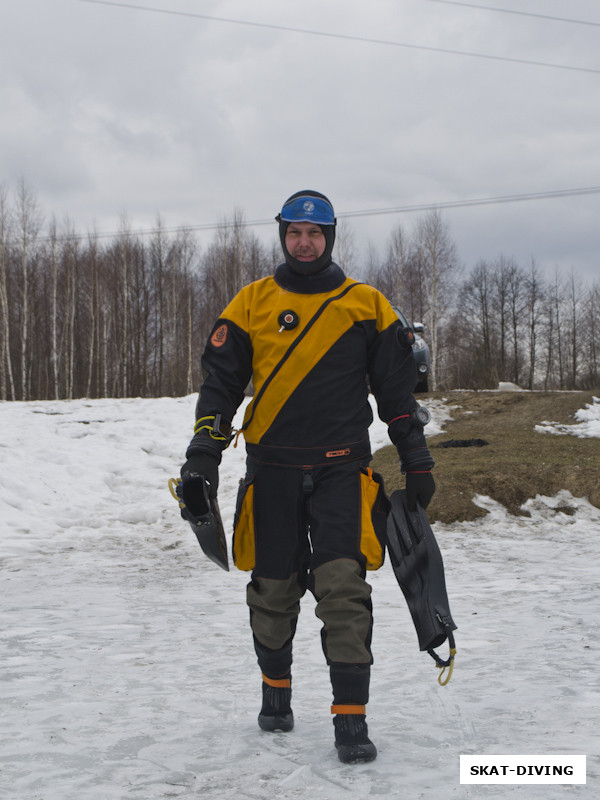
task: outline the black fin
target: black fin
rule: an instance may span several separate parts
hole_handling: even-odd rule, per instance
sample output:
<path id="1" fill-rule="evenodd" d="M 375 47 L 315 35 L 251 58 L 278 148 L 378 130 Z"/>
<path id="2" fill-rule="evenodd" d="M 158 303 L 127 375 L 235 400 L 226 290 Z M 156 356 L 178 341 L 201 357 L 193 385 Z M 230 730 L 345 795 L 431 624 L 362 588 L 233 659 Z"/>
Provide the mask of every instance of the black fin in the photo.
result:
<path id="1" fill-rule="evenodd" d="M 202 475 L 192 482 L 179 483 L 177 491 L 183 502 L 184 506 L 181 510 L 182 517 L 188 521 L 205 555 L 216 564 L 225 570 L 229 571 L 227 543 L 219 507 L 216 498 L 210 499 L 208 495 L 208 486 Z M 201 492 L 197 492 L 199 483 L 202 488 Z M 191 483 L 196 483 L 192 491 Z M 188 501 L 192 506 L 191 510 Z"/>
<path id="2" fill-rule="evenodd" d="M 407 602 L 418 637 L 420 650 L 428 651 L 442 644 L 456 627 L 451 617 L 446 589 L 444 569 L 442 555 L 424 510 L 417 504 L 417 511 L 409 511 L 406 504 L 406 492 L 400 489 L 391 495 L 391 510 L 388 517 L 387 534 L 389 552 L 395 575 Z"/>

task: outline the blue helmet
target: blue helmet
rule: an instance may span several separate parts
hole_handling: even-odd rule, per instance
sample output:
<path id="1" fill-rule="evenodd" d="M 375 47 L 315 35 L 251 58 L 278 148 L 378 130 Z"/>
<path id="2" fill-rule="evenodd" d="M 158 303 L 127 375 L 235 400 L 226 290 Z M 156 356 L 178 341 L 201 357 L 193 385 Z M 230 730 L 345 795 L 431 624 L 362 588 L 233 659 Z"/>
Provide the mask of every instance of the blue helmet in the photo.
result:
<path id="1" fill-rule="evenodd" d="M 315 192 L 307 191 L 303 191 L 294 195 L 285 202 L 281 212 L 278 216 L 278 221 L 295 222 L 311 222 L 321 225 L 331 225 L 335 226 L 336 222 L 333 208 L 329 200 L 325 196 Z"/>

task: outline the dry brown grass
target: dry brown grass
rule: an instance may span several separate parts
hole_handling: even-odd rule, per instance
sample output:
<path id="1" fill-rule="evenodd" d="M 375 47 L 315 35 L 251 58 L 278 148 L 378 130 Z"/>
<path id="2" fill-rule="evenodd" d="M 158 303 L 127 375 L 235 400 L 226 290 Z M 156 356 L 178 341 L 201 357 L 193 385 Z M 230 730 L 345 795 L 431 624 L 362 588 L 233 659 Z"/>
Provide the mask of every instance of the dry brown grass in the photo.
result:
<path id="1" fill-rule="evenodd" d="M 539 494 L 552 496 L 562 489 L 568 489 L 576 497 L 586 496 L 595 506 L 600 507 L 600 444 L 597 438 L 581 439 L 571 435 L 559 436 L 536 432 L 534 426 L 544 421 L 574 424 L 574 412 L 591 402 L 595 392 L 509 392 L 462 391 L 442 393 L 430 393 L 419 398 L 426 406 L 428 398 L 445 399 L 448 406 L 457 406 L 451 412 L 453 420 L 445 423 L 443 434 L 427 439 L 436 462 L 434 472 L 437 490 L 427 514 L 432 521 L 449 522 L 474 519 L 485 515 L 485 511 L 474 504 L 471 499 L 477 494 L 488 495 L 505 506 L 514 514 L 524 513 L 519 509 L 526 500 Z M 372 467 L 383 475 L 388 493 L 402 486 L 404 481 L 398 470 L 398 457 L 394 447 L 386 447 L 376 453 Z M 440 443 L 450 440 L 484 439 L 489 444 L 482 447 L 441 448 Z"/>

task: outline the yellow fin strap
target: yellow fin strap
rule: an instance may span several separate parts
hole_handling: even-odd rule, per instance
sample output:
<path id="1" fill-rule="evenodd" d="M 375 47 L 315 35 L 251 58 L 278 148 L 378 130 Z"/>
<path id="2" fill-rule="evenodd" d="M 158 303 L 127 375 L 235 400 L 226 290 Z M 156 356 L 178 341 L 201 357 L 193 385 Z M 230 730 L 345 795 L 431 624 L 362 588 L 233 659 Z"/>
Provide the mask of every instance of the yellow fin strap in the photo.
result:
<path id="1" fill-rule="evenodd" d="M 366 715 L 366 705 L 340 704 L 338 705 L 331 705 L 331 714 L 352 715 Z"/>
<path id="2" fill-rule="evenodd" d="M 447 685 L 452 675 L 453 670 L 454 666 L 454 660 L 456 653 L 456 649 L 452 648 L 450 651 L 450 656 L 447 663 L 443 664 L 441 663 L 436 665 L 441 671 L 438 677 L 438 683 L 442 686 Z M 448 673 L 444 679 L 444 675 L 446 668 L 448 668 Z"/>
<path id="3" fill-rule="evenodd" d="M 185 505 L 179 496 L 176 491 L 176 487 L 181 483 L 181 479 L 169 478 L 168 485 L 170 492 L 181 508 L 185 508 Z"/>

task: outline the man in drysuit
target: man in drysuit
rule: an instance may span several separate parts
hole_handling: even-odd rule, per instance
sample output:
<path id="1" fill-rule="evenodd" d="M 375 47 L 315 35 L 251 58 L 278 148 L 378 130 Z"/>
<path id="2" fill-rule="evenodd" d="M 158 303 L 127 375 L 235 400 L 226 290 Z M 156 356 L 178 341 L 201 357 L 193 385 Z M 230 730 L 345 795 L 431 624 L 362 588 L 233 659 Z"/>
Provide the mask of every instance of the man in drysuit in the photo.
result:
<path id="1" fill-rule="evenodd" d="M 377 400 L 379 417 L 389 425 L 389 437 L 398 448 L 409 504 L 427 506 L 434 492 L 433 465 L 412 393 L 418 379 L 411 349 L 412 332 L 403 328 L 388 301 L 375 288 L 349 279 L 331 259 L 336 223 L 333 208 L 326 196 L 308 189 L 290 196 L 277 218 L 285 261 L 271 276 L 249 284 L 234 297 L 215 324 L 201 360 L 205 378 L 197 403 L 195 432 L 180 474 L 184 483 L 201 474 L 209 484 L 209 494 L 216 496 L 221 455 L 231 440 L 231 423 L 251 378 L 255 389 L 242 426 L 247 452 L 247 474 L 240 484 L 234 526 L 233 554 L 237 568 L 253 571 L 246 591 L 254 646 L 262 676 L 263 704 L 257 721 L 264 731 L 293 729 L 291 702 L 292 646 L 301 599 L 308 587 L 316 599 L 316 613 L 322 622 L 322 646 L 330 670 L 336 747 L 342 762 L 371 761 L 378 754 L 368 735 L 365 717 L 369 693 L 372 623 L 371 589 L 365 580 L 366 570 L 379 568 L 383 561 L 388 503 L 380 478 L 368 467 L 371 457 L 368 430 L 372 417 L 368 388 Z"/>

